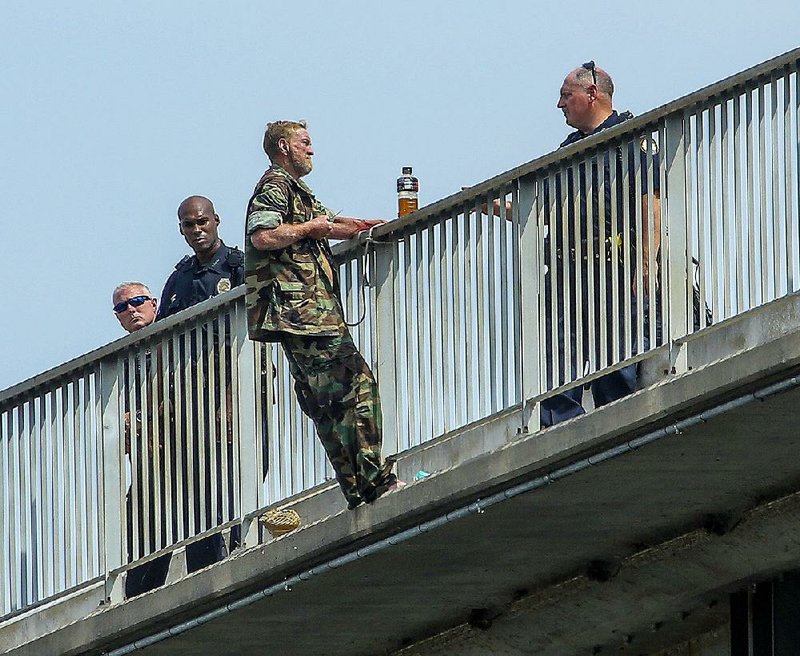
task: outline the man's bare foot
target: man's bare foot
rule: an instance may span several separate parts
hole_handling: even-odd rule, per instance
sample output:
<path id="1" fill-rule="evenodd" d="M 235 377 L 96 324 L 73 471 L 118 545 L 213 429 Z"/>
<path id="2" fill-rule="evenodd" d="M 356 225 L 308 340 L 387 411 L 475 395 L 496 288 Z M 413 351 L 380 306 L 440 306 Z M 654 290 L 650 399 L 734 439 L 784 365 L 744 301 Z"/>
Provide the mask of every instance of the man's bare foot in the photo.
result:
<path id="1" fill-rule="evenodd" d="M 398 479 L 389 486 L 384 494 L 389 494 L 397 491 L 403 488 L 407 485 L 404 481 Z"/>

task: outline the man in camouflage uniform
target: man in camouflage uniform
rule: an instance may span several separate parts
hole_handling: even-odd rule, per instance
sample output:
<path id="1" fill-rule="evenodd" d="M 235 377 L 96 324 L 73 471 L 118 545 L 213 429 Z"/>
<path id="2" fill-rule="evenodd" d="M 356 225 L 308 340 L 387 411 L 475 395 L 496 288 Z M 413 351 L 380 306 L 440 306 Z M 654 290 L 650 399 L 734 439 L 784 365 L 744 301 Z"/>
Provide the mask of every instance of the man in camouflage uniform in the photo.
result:
<path id="1" fill-rule="evenodd" d="M 377 385 L 369 367 L 356 348 L 344 321 L 337 274 L 328 239 L 346 239 L 383 221 L 369 221 L 332 215 L 316 198 L 301 178 L 312 170 L 313 147 L 304 122 L 280 121 L 268 124 L 262 145 L 272 164 L 257 184 L 247 209 L 245 261 L 249 336 L 252 340 L 282 343 L 295 384 L 296 392 L 303 411 L 312 418 L 350 509 L 364 502 L 369 503 L 403 485 L 391 471 L 392 462 L 381 458 L 381 413 Z"/>

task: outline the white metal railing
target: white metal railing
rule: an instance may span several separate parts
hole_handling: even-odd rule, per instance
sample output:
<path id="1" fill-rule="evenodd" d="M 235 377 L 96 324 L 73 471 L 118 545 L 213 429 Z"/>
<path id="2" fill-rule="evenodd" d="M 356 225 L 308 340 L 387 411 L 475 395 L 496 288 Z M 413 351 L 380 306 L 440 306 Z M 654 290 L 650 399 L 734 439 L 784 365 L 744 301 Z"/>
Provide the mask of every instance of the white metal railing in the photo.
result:
<path id="1" fill-rule="evenodd" d="M 102 574 L 102 519 L 101 490 L 97 477 L 101 455 L 97 417 L 97 368 L 90 366 L 75 369 L 71 374 L 44 386 L 40 390 L 19 395 L 12 406 L 5 405 L 0 415 L 0 567 L 3 576 L 0 586 L 0 609 L 4 614 L 33 604 Z"/>
<path id="2" fill-rule="evenodd" d="M 799 289 L 800 271 L 798 50 L 531 162 L 374 230 L 368 258 L 365 237 L 337 246 L 346 316 L 365 319 L 353 328 L 354 338 L 378 376 L 384 411 L 385 453 L 399 452 L 524 401 L 523 428 L 536 430 L 538 400 L 641 359 L 663 341 L 680 371 L 682 337 L 704 327 L 705 306 L 717 322 Z M 258 510 L 322 482 L 332 474 L 310 423 L 297 405 L 289 372 L 279 348 L 247 341 L 243 289 L 236 289 L 0 393 L 0 618 L 94 581 L 105 580 L 111 589 L 118 574 L 145 559 L 243 522 L 243 539 L 251 545 L 260 538 L 247 522 Z"/>

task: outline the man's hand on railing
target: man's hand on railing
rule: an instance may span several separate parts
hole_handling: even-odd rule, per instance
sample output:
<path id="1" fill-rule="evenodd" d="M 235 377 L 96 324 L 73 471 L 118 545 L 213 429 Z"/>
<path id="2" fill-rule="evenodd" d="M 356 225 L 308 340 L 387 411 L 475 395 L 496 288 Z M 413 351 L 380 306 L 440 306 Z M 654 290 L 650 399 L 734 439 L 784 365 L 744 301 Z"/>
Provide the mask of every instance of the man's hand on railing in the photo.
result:
<path id="1" fill-rule="evenodd" d="M 332 229 L 328 237 L 335 239 L 349 239 L 361 232 L 372 228 L 373 227 L 387 222 L 381 219 L 362 219 L 337 215 L 329 219 L 332 223 Z"/>
<path id="2" fill-rule="evenodd" d="M 502 216 L 502 205 L 500 199 L 494 199 L 492 205 L 492 216 Z M 513 204 L 508 200 L 505 204 L 506 214 L 506 219 L 511 221 L 512 219 Z M 481 206 L 481 212 L 488 215 L 489 213 L 487 202 L 483 202 Z M 462 186 L 460 190 L 464 191 L 470 189 L 470 187 Z"/>

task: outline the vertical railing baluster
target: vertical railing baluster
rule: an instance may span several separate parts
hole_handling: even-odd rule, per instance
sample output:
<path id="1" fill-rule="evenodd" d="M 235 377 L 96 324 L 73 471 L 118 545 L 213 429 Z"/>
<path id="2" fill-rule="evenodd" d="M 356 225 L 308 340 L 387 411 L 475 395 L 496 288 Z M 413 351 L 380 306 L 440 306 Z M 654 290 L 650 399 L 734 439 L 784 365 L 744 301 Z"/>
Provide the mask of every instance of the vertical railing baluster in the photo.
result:
<path id="1" fill-rule="evenodd" d="M 770 81 L 770 116 L 771 138 L 770 142 L 771 150 L 771 214 L 770 221 L 772 232 L 773 280 L 773 292 L 772 299 L 777 298 L 785 293 L 784 284 L 786 277 L 784 273 L 786 268 L 785 251 L 786 236 L 785 231 L 785 223 L 781 216 L 781 207 L 780 196 L 781 192 L 780 171 L 779 118 L 778 77 L 773 77 Z"/>
<path id="2" fill-rule="evenodd" d="M 687 200 L 685 191 L 687 171 L 684 144 L 684 116 L 678 114 L 668 118 L 665 127 L 664 163 L 668 194 L 662 201 L 662 220 L 667 221 L 670 240 L 669 257 L 667 276 L 669 287 L 669 302 L 664 311 L 669 313 L 670 339 L 670 358 L 674 373 L 683 373 L 687 366 L 685 349 L 679 346 L 677 340 L 685 335 L 689 324 L 687 308 L 687 291 L 689 284 L 688 273 L 691 260 L 686 240 L 687 232 Z"/>
<path id="3" fill-rule="evenodd" d="M 456 359 L 456 335 L 458 328 L 455 299 L 457 291 L 457 285 L 454 273 L 455 261 L 455 238 L 458 215 L 452 214 L 449 218 L 441 223 L 442 263 L 442 281 L 444 292 L 442 328 L 443 335 L 444 385 L 449 392 L 444 398 L 445 409 L 444 432 L 450 430 L 457 425 L 458 419 L 456 408 L 457 391 L 456 380 L 456 372 L 459 368 L 460 361 Z"/>
<path id="4" fill-rule="evenodd" d="M 514 322 L 511 309 L 513 305 L 509 300 L 514 290 L 514 280 L 510 272 L 513 266 L 513 262 L 509 255 L 509 233 L 513 230 L 509 226 L 509 216 L 507 203 L 508 191 L 505 187 L 501 192 L 499 200 L 500 206 L 499 216 L 492 215 L 490 220 L 497 221 L 497 228 L 499 248 L 498 280 L 496 286 L 498 298 L 497 308 L 499 313 L 497 324 L 498 356 L 498 375 L 495 380 L 501 389 L 498 398 L 501 408 L 507 408 L 512 402 L 512 390 L 515 383 L 513 379 L 514 369 L 511 353 L 517 349 L 511 345 L 516 345 Z"/>
<path id="5" fill-rule="evenodd" d="M 122 526 L 126 515 L 124 497 L 125 483 L 122 466 L 124 458 L 124 443 L 121 427 L 123 410 L 120 406 L 120 390 L 123 379 L 123 355 L 101 361 L 99 369 L 99 397 L 97 401 L 101 419 L 100 444 L 102 482 L 101 507 L 103 512 L 100 525 L 102 546 L 101 563 L 102 571 L 107 576 L 105 597 L 116 601 L 121 599 L 122 591 L 117 579 L 112 578 L 108 575 L 124 563 L 124 554 Z M 131 416 L 131 441 L 133 441 L 134 420 Z"/>
<path id="6" fill-rule="evenodd" d="M 797 265 L 798 253 L 796 241 L 796 224 L 793 220 L 792 149 L 791 135 L 792 131 L 791 118 L 791 90 L 790 73 L 787 68 L 783 78 L 783 122 L 784 198 L 784 223 L 785 245 L 783 249 L 787 263 L 785 275 L 785 293 L 794 292 L 796 283 L 795 274 L 795 269 Z"/>
<path id="7" fill-rule="evenodd" d="M 612 170 L 616 169 L 616 152 L 614 148 L 609 148 L 591 159 L 591 165 L 597 172 L 597 187 L 592 196 L 587 193 L 587 198 L 594 202 L 593 195 L 597 197 L 597 207 L 587 208 L 587 216 L 596 218 L 598 230 L 598 237 L 596 245 L 592 234 L 587 246 L 588 264 L 587 270 L 589 290 L 593 290 L 589 306 L 589 324 L 591 328 L 588 343 L 592 371 L 596 371 L 608 365 L 608 322 L 617 323 L 614 314 L 612 319 L 606 317 L 607 296 L 610 291 L 606 282 L 608 259 L 606 253 L 612 253 L 616 246 L 616 240 L 613 235 L 606 235 L 606 213 L 610 208 L 606 207 L 605 197 Z M 603 168 L 599 168 L 598 157 L 609 158 L 609 180 L 607 180 Z M 596 176 L 592 175 L 591 184 L 594 185 Z M 597 257 L 597 268 L 593 263 Z"/>
<path id="8" fill-rule="evenodd" d="M 767 192 L 766 123 L 765 92 L 764 84 L 758 86 L 758 140 L 759 162 L 759 220 L 761 228 L 760 234 L 761 274 L 761 293 L 760 302 L 763 303 L 773 299 L 770 291 L 770 278 L 771 258 L 769 252 L 769 220 L 767 206 L 768 196 Z"/>
<path id="9" fill-rule="evenodd" d="M 90 463 L 84 470 L 84 479 L 86 504 L 85 509 L 87 553 L 86 567 L 93 575 L 102 573 L 104 541 L 102 528 L 104 512 L 102 448 L 102 407 L 99 401 L 101 394 L 100 365 L 97 365 L 93 372 L 83 379 L 82 392 L 82 434 L 85 462 Z M 120 417 L 117 421 L 119 426 Z"/>
<path id="10" fill-rule="evenodd" d="M 736 291 L 735 299 L 737 312 L 741 312 L 747 308 L 746 299 L 748 295 L 746 288 L 747 261 L 746 238 L 744 231 L 747 225 L 743 214 L 742 185 L 742 177 L 743 173 L 742 160 L 741 96 L 736 94 L 732 99 L 733 109 L 733 150 L 734 164 L 732 173 L 734 193 L 734 206 L 733 225 L 735 236 L 731 256 L 734 268 Z"/>
<path id="11" fill-rule="evenodd" d="M 419 227 L 415 233 L 415 281 L 416 293 L 413 300 L 415 305 L 415 328 L 413 332 L 416 338 L 415 359 L 417 367 L 417 377 L 418 381 L 415 411 L 419 419 L 418 423 L 419 431 L 418 443 L 430 439 L 432 431 L 432 385 L 430 369 L 430 351 L 431 347 L 430 332 L 430 322 L 431 318 L 428 309 L 427 298 L 430 291 L 430 282 L 427 275 L 428 266 L 427 262 L 425 233 L 428 229 Z"/>
<path id="12" fill-rule="evenodd" d="M 430 373 L 432 384 L 432 433 L 429 437 L 442 434 L 445 425 L 443 396 L 445 387 L 443 374 L 444 370 L 443 351 L 442 316 L 444 307 L 441 256 L 443 249 L 440 239 L 441 234 L 438 229 L 444 220 L 440 220 L 439 224 L 430 225 L 426 230 L 427 238 L 427 256 L 428 302 L 427 309 L 430 319 L 429 323 L 430 347 Z"/>
<path id="13" fill-rule="evenodd" d="M 34 599 L 38 601 L 46 596 L 48 591 L 53 585 L 55 573 L 54 568 L 55 547 L 54 542 L 54 523 L 53 490 L 56 477 L 54 451 L 50 431 L 51 426 L 49 420 L 48 402 L 52 397 L 52 393 L 44 391 L 37 395 L 35 404 L 32 404 L 31 422 L 35 427 L 36 440 L 32 442 L 38 452 L 31 454 L 31 461 L 36 474 L 32 475 L 36 519 L 33 537 L 36 554 L 36 574 L 34 584 Z"/>
<path id="14" fill-rule="evenodd" d="M 795 201 L 792 210 L 794 213 L 794 221 L 795 251 L 797 254 L 794 258 L 796 289 L 800 289 L 800 68 L 796 63 L 794 73 L 794 131 L 792 140 L 795 145 L 795 178 L 794 182 L 797 193 Z"/>
<path id="15" fill-rule="evenodd" d="M 175 468 L 175 503 L 176 525 L 177 530 L 176 541 L 184 540 L 188 536 L 187 511 L 191 504 L 189 500 L 187 475 L 188 459 L 185 436 L 187 432 L 187 424 L 185 411 L 186 403 L 183 363 L 181 359 L 182 350 L 185 346 L 185 336 L 175 332 L 171 339 L 171 359 L 170 368 L 172 385 L 168 392 L 168 397 L 172 404 L 171 410 L 174 424 Z"/>
<path id="16" fill-rule="evenodd" d="M 471 215 L 475 217 L 475 270 L 473 295 L 475 306 L 476 323 L 472 327 L 475 339 L 475 364 L 473 381 L 472 385 L 475 391 L 474 404 L 471 417 L 475 419 L 488 413 L 487 401 L 489 397 L 488 381 L 489 377 L 487 351 L 488 342 L 487 328 L 490 318 L 487 312 L 486 275 L 487 257 L 486 259 L 487 241 L 481 198 L 477 198 Z M 488 198 L 484 197 L 482 202 L 489 202 Z"/>
<path id="17" fill-rule="evenodd" d="M 463 302 L 464 306 L 464 323 L 463 327 L 465 372 L 464 386 L 465 400 L 465 409 L 463 422 L 467 423 L 473 420 L 477 401 L 478 392 L 476 383 L 478 379 L 476 370 L 477 364 L 477 337 L 475 330 L 478 319 L 476 309 L 477 304 L 476 297 L 476 245 L 477 241 L 475 235 L 476 231 L 473 225 L 474 208 L 467 205 L 464 209 L 463 226 L 464 228 L 462 250 L 464 256 L 462 273 L 464 288 Z"/>
<path id="18" fill-rule="evenodd" d="M 543 217 L 538 204 L 537 191 L 537 179 L 529 177 L 518 181 L 517 195 L 518 201 L 514 206 L 514 222 L 519 230 L 519 252 L 518 263 L 524 263 L 525 269 L 518 271 L 520 314 L 519 350 L 521 354 L 521 394 L 524 406 L 520 430 L 527 432 L 536 432 L 540 426 L 539 405 L 530 402 L 542 392 L 541 377 L 540 345 L 543 337 L 540 333 L 540 282 L 542 270 L 540 252 L 542 248 L 540 233 Z M 556 236 L 551 232 L 551 242 Z"/>
<path id="19" fill-rule="evenodd" d="M 558 250 L 558 236 L 563 218 L 563 201 L 556 183 L 559 178 L 557 173 L 551 173 L 544 182 L 545 187 L 535 190 L 543 194 L 547 191 L 547 203 L 545 207 L 544 196 L 538 196 L 540 213 L 536 219 L 543 236 L 547 230 L 548 240 L 539 246 L 542 250 L 545 243 L 549 243 L 549 252 L 547 260 L 549 264 L 548 276 L 544 274 L 541 267 L 537 273 L 543 281 L 541 285 L 540 305 L 544 307 L 547 296 L 546 284 L 550 287 L 549 303 L 545 309 L 540 310 L 538 320 L 540 326 L 549 323 L 549 345 L 547 338 L 548 328 L 540 329 L 539 339 L 540 345 L 540 390 L 548 390 L 557 387 L 563 383 L 561 372 L 566 367 L 558 346 L 558 341 L 561 337 L 558 328 L 559 315 L 558 300 L 559 295 L 558 286 L 559 265 Z M 523 216 L 520 210 L 518 218 L 519 243 L 522 244 Z M 518 193 L 520 207 L 523 201 L 521 185 Z M 520 315 L 522 320 L 527 309 L 523 307 Z M 548 368 L 551 373 L 549 381 L 546 375 Z M 524 369 L 521 373 L 521 381 L 524 382 Z M 523 257 L 522 247 L 518 256 Z M 523 401 L 530 397 L 523 395 Z M 524 332 L 521 325 L 520 334 Z"/>
<path id="20" fill-rule="evenodd" d="M 745 91 L 745 117 L 746 127 L 745 140 L 746 192 L 747 226 L 748 239 L 747 252 L 749 291 L 749 308 L 755 307 L 760 301 L 759 251 L 757 247 L 758 229 L 758 223 L 756 215 L 755 196 L 755 176 L 756 164 L 754 160 L 754 127 L 753 104 L 753 90 L 748 87 Z"/>
<path id="21" fill-rule="evenodd" d="M 720 153 L 720 172 L 719 185 L 721 213 L 718 220 L 720 241 L 718 270 L 720 274 L 721 290 L 725 301 L 726 314 L 731 315 L 736 313 L 735 302 L 735 287 L 734 260 L 732 251 L 734 226 L 731 214 L 729 189 L 730 184 L 729 147 L 730 134 L 728 116 L 728 106 L 729 100 L 723 99 L 720 103 L 720 135 L 719 139 Z"/>
<path id="22" fill-rule="evenodd" d="M 4 572 L 5 585 L 0 586 L 0 616 L 4 616 L 12 611 L 12 594 L 14 583 L 12 560 L 11 538 L 13 515 L 13 507 L 16 496 L 12 484 L 9 465 L 10 450 L 13 437 L 12 426 L 12 411 L 0 411 L 0 571 Z"/>
<path id="23" fill-rule="evenodd" d="M 401 432 L 400 419 L 403 411 L 399 403 L 398 389 L 400 382 L 398 378 L 397 349 L 395 324 L 398 319 L 395 314 L 398 309 L 396 302 L 398 295 L 398 247 L 396 243 L 376 245 L 372 256 L 374 294 L 372 296 L 375 306 L 374 336 L 376 359 L 373 363 L 373 371 L 378 383 L 383 419 L 383 454 L 394 454 L 401 450 L 400 441 Z"/>
<path id="24" fill-rule="evenodd" d="M 235 363 L 232 380 L 238 393 L 233 396 L 236 407 L 235 417 L 238 421 L 237 433 L 234 437 L 234 444 L 238 444 L 239 459 L 234 468 L 240 474 L 234 479 L 240 503 L 234 506 L 243 520 L 241 530 L 242 544 L 247 547 L 259 544 L 256 518 L 243 519 L 263 505 L 262 454 L 262 426 L 261 415 L 256 413 L 261 404 L 257 397 L 259 391 L 256 382 L 261 375 L 261 364 L 256 357 L 256 349 L 260 349 L 259 343 L 249 341 L 244 301 L 240 299 L 233 307 L 231 334 L 231 358 Z M 267 390 L 267 403 L 271 405 L 271 392 Z M 272 377 L 267 374 L 267 385 L 272 385 Z"/>
<path id="25" fill-rule="evenodd" d="M 506 382 L 498 377 L 502 356 L 498 357 L 497 323 L 498 319 L 498 299 L 501 282 L 501 272 L 498 268 L 495 257 L 498 250 L 498 245 L 495 238 L 495 224 L 496 218 L 492 209 L 495 201 L 494 194 L 490 194 L 487 199 L 487 215 L 480 217 L 482 221 L 486 221 L 485 233 L 486 251 L 484 267 L 485 287 L 487 291 L 486 311 L 487 315 L 486 322 L 487 335 L 486 339 L 487 357 L 482 365 L 484 369 L 483 374 L 485 380 L 486 396 L 484 406 L 484 414 L 491 414 L 501 409 L 498 399 L 503 396 L 499 393 L 499 387 L 505 386 Z"/>
<path id="26" fill-rule="evenodd" d="M 467 302 L 464 291 L 464 277 L 465 265 L 464 244 L 465 224 L 468 219 L 468 209 L 466 205 L 457 209 L 450 226 L 450 259 L 452 279 L 453 301 L 453 324 L 454 386 L 454 425 L 461 425 L 465 423 L 467 399 L 466 390 L 466 344 L 463 331 L 465 307 Z"/>
<path id="27" fill-rule="evenodd" d="M 63 492 L 64 531 L 63 542 L 65 553 L 65 587 L 72 587 L 80 582 L 77 565 L 77 559 L 80 548 L 80 543 L 78 537 L 77 524 L 79 520 L 79 513 L 84 509 L 77 507 L 75 502 L 78 486 L 78 472 L 75 459 L 76 445 L 76 437 L 71 419 L 75 414 L 72 399 L 75 393 L 76 381 L 65 382 L 61 388 L 61 400 L 59 418 L 59 423 L 64 455 L 64 474 L 67 484 Z"/>
<path id="28" fill-rule="evenodd" d="M 150 342 L 145 354 L 145 368 L 142 372 L 143 380 L 147 382 L 144 387 L 147 396 L 143 398 L 143 412 L 142 423 L 147 425 L 149 443 L 148 462 L 152 472 L 151 477 L 151 497 L 150 502 L 153 514 L 152 523 L 154 528 L 153 543 L 153 550 L 158 550 L 167 545 L 166 534 L 161 531 L 165 521 L 169 523 L 169 514 L 171 510 L 165 503 L 164 483 L 167 479 L 163 475 L 163 468 L 162 446 L 164 438 L 162 425 L 159 419 L 159 402 L 157 390 L 158 386 L 160 362 L 162 358 L 160 342 Z"/>
<path id="29" fill-rule="evenodd" d="M 695 168 L 697 181 L 695 198 L 697 207 L 696 225 L 698 249 L 701 308 L 709 299 L 713 304 L 713 294 L 709 296 L 709 278 L 708 272 L 710 253 L 707 224 L 706 200 L 707 182 L 706 168 L 707 152 L 707 142 L 706 137 L 704 111 L 698 109 L 695 114 L 696 122 L 697 142 L 695 151 Z M 684 304 L 688 302 L 688 290 L 687 288 Z M 688 325 L 679 329 L 688 329 Z M 674 333 L 670 327 L 670 335 Z M 670 231 L 670 244 L 672 240 Z M 670 315 L 665 312 L 665 317 Z"/>

